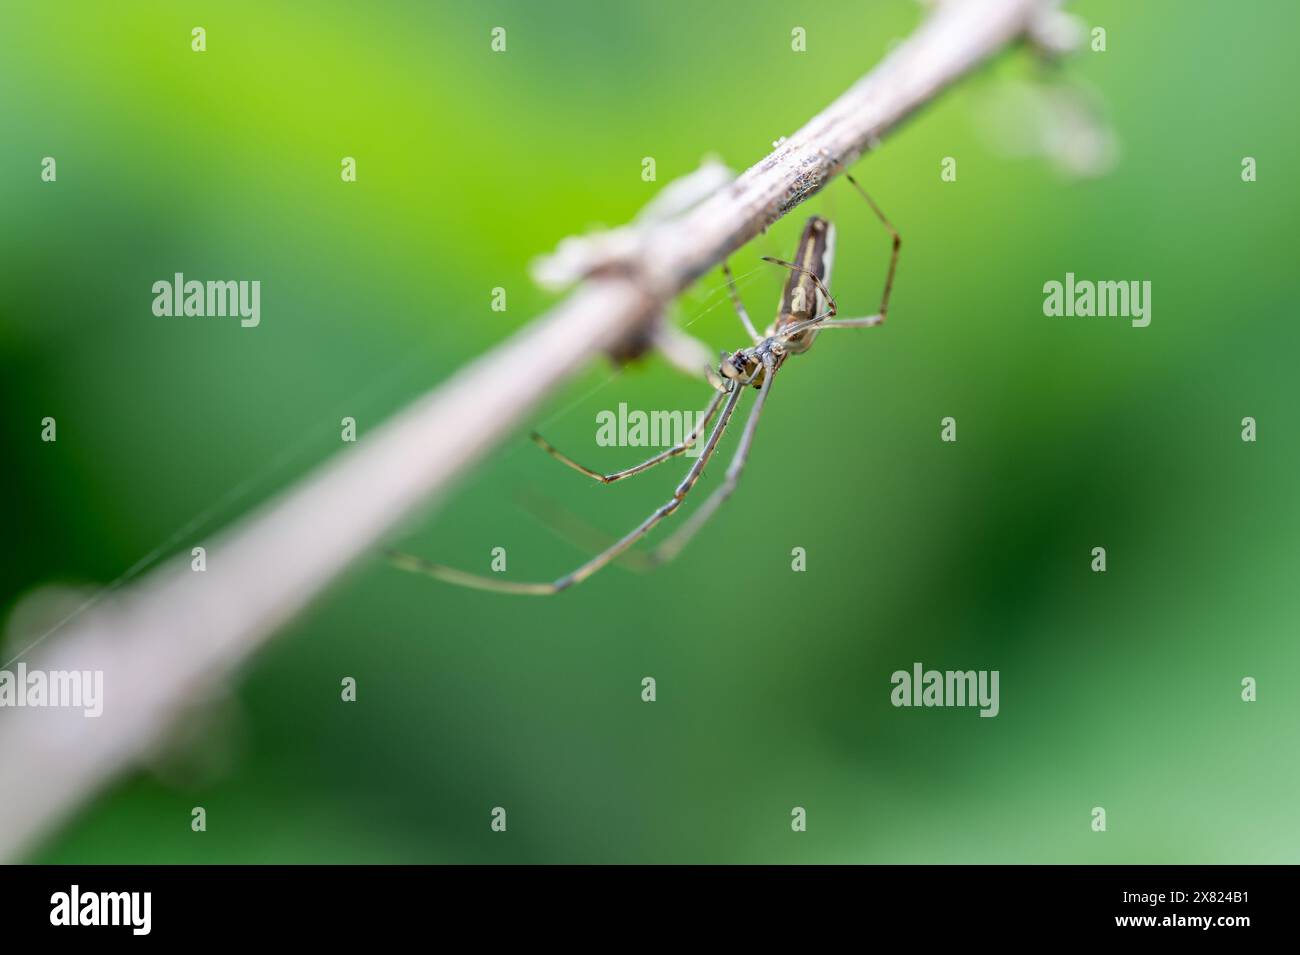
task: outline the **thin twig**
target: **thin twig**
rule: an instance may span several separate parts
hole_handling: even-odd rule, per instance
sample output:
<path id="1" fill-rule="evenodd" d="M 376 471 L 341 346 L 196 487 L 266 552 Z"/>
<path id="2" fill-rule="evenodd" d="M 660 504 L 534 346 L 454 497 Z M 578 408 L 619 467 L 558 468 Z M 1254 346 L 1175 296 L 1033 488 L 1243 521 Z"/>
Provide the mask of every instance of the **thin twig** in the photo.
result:
<path id="1" fill-rule="evenodd" d="M 831 179 L 947 86 L 1042 22 L 1054 0 L 949 0 L 859 82 L 747 172 L 680 216 L 637 223 L 629 254 L 601 264 L 566 300 L 394 417 L 372 434 L 222 534 L 208 548 L 206 573 L 191 572 L 188 554 L 174 558 L 69 623 L 33 651 L 29 666 L 50 670 L 103 670 L 104 715 L 90 720 L 74 709 L 11 709 L 0 718 L 0 859 L 16 859 L 107 782 L 137 764 L 165 739 L 169 727 L 190 705 L 227 681 L 263 643 L 413 511 L 437 498 L 592 358 L 641 339 L 678 293 Z"/>

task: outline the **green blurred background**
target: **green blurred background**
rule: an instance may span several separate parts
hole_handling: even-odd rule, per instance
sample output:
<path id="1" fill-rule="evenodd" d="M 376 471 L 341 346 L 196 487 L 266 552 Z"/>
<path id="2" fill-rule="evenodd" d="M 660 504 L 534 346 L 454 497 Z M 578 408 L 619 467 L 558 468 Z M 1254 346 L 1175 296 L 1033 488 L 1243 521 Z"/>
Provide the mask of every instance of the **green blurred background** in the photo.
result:
<path id="1" fill-rule="evenodd" d="M 189 748 L 114 786 L 32 858 L 49 862 L 543 862 L 1296 862 L 1298 747 L 1296 323 L 1296 5 L 1094 1 L 1073 8 L 1109 33 L 1107 52 L 1074 55 L 1051 80 L 1093 90 L 1119 143 L 1118 165 L 1099 179 L 1067 180 L 1045 160 L 998 153 L 980 119 L 1009 87 L 1044 81 L 1024 50 L 1005 57 L 920 115 L 855 168 L 906 240 L 888 326 L 829 337 L 786 369 L 739 491 L 678 562 L 646 576 L 614 568 L 552 601 L 457 590 L 370 562 L 358 568 L 259 656 Z M 916 3 L 521 3 L 7 3 L 0 29 L 1 395 L 7 497 L 0 599 L 5 614 L 40 586 L 108 583 L 149 552 L 187 550 L 339 449 L 338 419 L 353 414 L 362 433 L 525 323 L 554 299 L 530 283 L 527 263 L 566 235 L 625 221 L 662 185 L 713 153 L 742 170 L 856 79 L 921 19 Z M 540 494 L 613 534 L 631 526 L 670 492 L 678 465 L 612 488 L 589 484 L 531 448 L 524 428 L 401 543 L 426 557 L 485 570 L 491 546 L 508 547 L 511 577 L 546 579 L 580 562 L 584 552 L 555 536 L 520 499 Z M 767 322 L 783 276 L 757 257 L 790 254 L 805 215 L 821 211 L 840 226 L 835 291 L 846 315 L 875 310 L 888 244 L 864 203 L 839 181 L 734 258 L 751 313 Z M 616 469 L 641 451 L 594 447 L 595 413 L 616 407 L 698 409 L 708 392 L 654 360 L 617 373 L 596 366 L 529 422 L 589 464 Z M 1001 670 L 1001 715 L 891 707 L 889 673 L 919 660 L 929 668 Z M 151 283 L 173 274 L 262 280 L 262 323 L 153 317 Z M 1091 279 L 1150 279 L 1153 323 L 1044 317 L 1042 284 L 1070 272 Z M 680 304 L 681 320 L 716 349 L 744 343 L 714 271 Z M 340 182 L 340 157 L 357 157 L 358 183 Z M 38 441 L 43 416 L 58 419 L 58 444 Z M 359 702 L 339 702 L 341 677 L 358 679 Z M 509 832 L 489 831 L 491 807 L 508 808 Z M 939 442 L 940 418 L 957 418 L 958 443 Z M 1108 548 L 1108 573 L 1089 572 L 1092 547 Z M 1259 182 L 1241 182 L 1241 157 L 1258 158 Z M 791 832 L 790 807 L 807 807 L 808 832 Z M 208 832 L 189 831 L 193 805 L 207 807 Z M 508 29 L 506 54 L 489 51 L 491 27 Z M 659 184 L 641 181 L 641 157 L 656 157 Z M 808 53 L 790 52 L 791 27 L 807 29 Z M 1090 831 L 1091 807 L 1106 807 L 1109 832 Z M 1259 680 L 1259 702 L 1240 701 L 1243 676 Z M 1239 440 L 1245 415 L 1259 420 L 1257 444 Z M 45 155 L 58 159 L 57 184 L 38 178 Z M 658 679 L 658 702 L 640 702 L 644 675 Z M 207 28 L 207 53 L 189 50 L 194 25 Z M 957 182 L 939 180 L 942 157 L 958 159 Z M 807 548 L 808 572 L 791 572 L 792 547 Z M 494 286 L 509 290 L 506 313 L 489 310 Z"/>

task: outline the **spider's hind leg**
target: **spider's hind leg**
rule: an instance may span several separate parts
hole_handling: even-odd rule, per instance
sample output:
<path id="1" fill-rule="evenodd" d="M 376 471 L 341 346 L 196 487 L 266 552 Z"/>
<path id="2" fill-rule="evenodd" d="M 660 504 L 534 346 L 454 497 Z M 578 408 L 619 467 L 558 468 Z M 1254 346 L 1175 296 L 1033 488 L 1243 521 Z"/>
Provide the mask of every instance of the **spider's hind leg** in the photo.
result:
<path id="1" fill-rule="evenodd" d="M 892 237 L 892 250 L 878 314 L 867 319 L 857 319 L 845 320 L 839 323 L 827 323 L 831 325 L 838 324 L 842 327 L 866 327 L 883 322 L 886 317 L 893 286 L 901 245 L 901 237 L 897 230 L 872 198 L 850 174 L 845 173 L 845 177 L 870 205 L 873 211 Z"/>

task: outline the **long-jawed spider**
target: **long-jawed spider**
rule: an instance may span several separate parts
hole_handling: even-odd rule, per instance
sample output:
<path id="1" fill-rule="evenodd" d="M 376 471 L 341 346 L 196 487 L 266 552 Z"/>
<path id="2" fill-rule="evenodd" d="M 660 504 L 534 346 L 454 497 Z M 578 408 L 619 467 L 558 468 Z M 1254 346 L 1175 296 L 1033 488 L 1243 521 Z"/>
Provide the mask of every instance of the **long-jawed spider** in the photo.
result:
<path id="1" fill-rule="evenodd" d="M 901 245 L 900 235 L 874 201 L 850 175 L 845 177 L 866 200 L 892 237 L 891 255 L 878 313 L 866 317 L 840 319 L 829 288 L 835 245 L 835 226 L 817 215 L 806 222 L 793 262 L 764 256 L 764 260 L 790 270 L 774 321 L 761 336 L 755 328 L 737 292 L 729 266 L 723 262 L 729 295 L 752 344 L 731 353 L 723 352 L 717 369 L 705 368 L 709 383 L 718 391 L 692 431 L 681 442 L 631 467 L 607 475 L 587 468 L 560 452 L 535 432 L 531 438 L 556 460 L 605 485 L 646 471 L 692 447 L 717 416 L 701 452 L 671 496 L 634 529 L 569 573 L 547 583 L 504 580 L 437 564 L 403 552 L 388 553 L 395 566 L 458 585 L 512 594 L 553 595 L 581 582 L 613 562 L 679 508 L 698 481 L 713 456 L 747 386 L 758 390 L 723 482 L 689 519 L 649 556 L 655 565 L 674 558 L 733 492 L 750 453 L 759 419 L 777 374 L 789 356 L 806 352 L 821 331 L 838 328 L 869 328 L 883 323 L 886 317 Z"/>

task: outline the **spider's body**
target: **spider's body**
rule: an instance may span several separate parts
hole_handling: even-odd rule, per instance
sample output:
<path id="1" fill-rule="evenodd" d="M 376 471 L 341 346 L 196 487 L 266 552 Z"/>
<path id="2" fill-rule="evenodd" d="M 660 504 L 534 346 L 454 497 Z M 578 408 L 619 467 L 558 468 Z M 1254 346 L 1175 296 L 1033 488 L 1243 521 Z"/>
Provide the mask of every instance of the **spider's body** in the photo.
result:
<path id="1" fill-rule="evenodd" d="M 836 319 L 837 307 L 829 289 L 835 242 L 834 225 L 816 215 L 805 224 L 793 262 L 764 257 L 768 261 L 790 270 L 774 320 L 762 336 L 757 332 L 736 292 L 729 267 L 722 263 L 733 303 L 752 343 L 730 354 L 723 352 L 717 369 L 705 368 L 709 379 L 717 392 L 694 430 L 678 444 L 630 468 L 607 475 L 590 469 L 559 452 L 536 433 L 532 437 L 542 448 L 562 462 L 605 485 L 638 474 L 684 452 L 699 439 L 717 415 L 700 454 L 670 498 L 629 533 L 568 574 L 551 582 L 528 583 L 502 580 L 428 562 L 408 554 L 390 553 L 397 566 L 461 585 L 509 593 L 539 595 L 555 594 L 587 578 L 622 555 L 661 521 L 675 512 L 695 485 L 713 455 L 747 385 L 759 391 L 723 482 L 683 526 L 652 554 L 652 563 L 673 557 L 734 490 L 752 444 L 759 417 L 777 373 L 789 356 L 809 350 L 817 334 L 829 328 L 871 327 L 885 320 L 901 239 L 872 199 L 849 177 L 893 236 L 893 248 L 879 312 L 866 318 Z"/>
<path id="2" fill-rule="evenodd" d="M 818 286 L 829 289 L 835 242 L 835 228 L 830 222 L 816 215 L 809 219 L 803 231 L 794 263 L 801 271 L 792 270 L 785 284 L 772 331 L 779 332 L 799 322 L 805 322 L 826 310 L 829 303 Z M 792 337 L 786 346 L 788 351 L 795 354 L 807 351 L 816 335 L 816 329 L 811 328 Z"/>
<path id="3" fill-rule="evenodd" d="M 730 355 L 724 353 L 716 373 L 726 380 L 743 380 L 755 388 L 765 387 L 768 365 L 777 370 L 788 355 L 802 353 L 810 349 L 817 333 L 816 322 L 811 321 L 815 316 L 829 317 L 834 303 L 824 291 L 829 285 L 835 238 L 834 226 L 823 217 L 813 216 L 806 223 L 779 302 L 776 317 L 762 338 L 749 347 L 740 349 Z"/>

